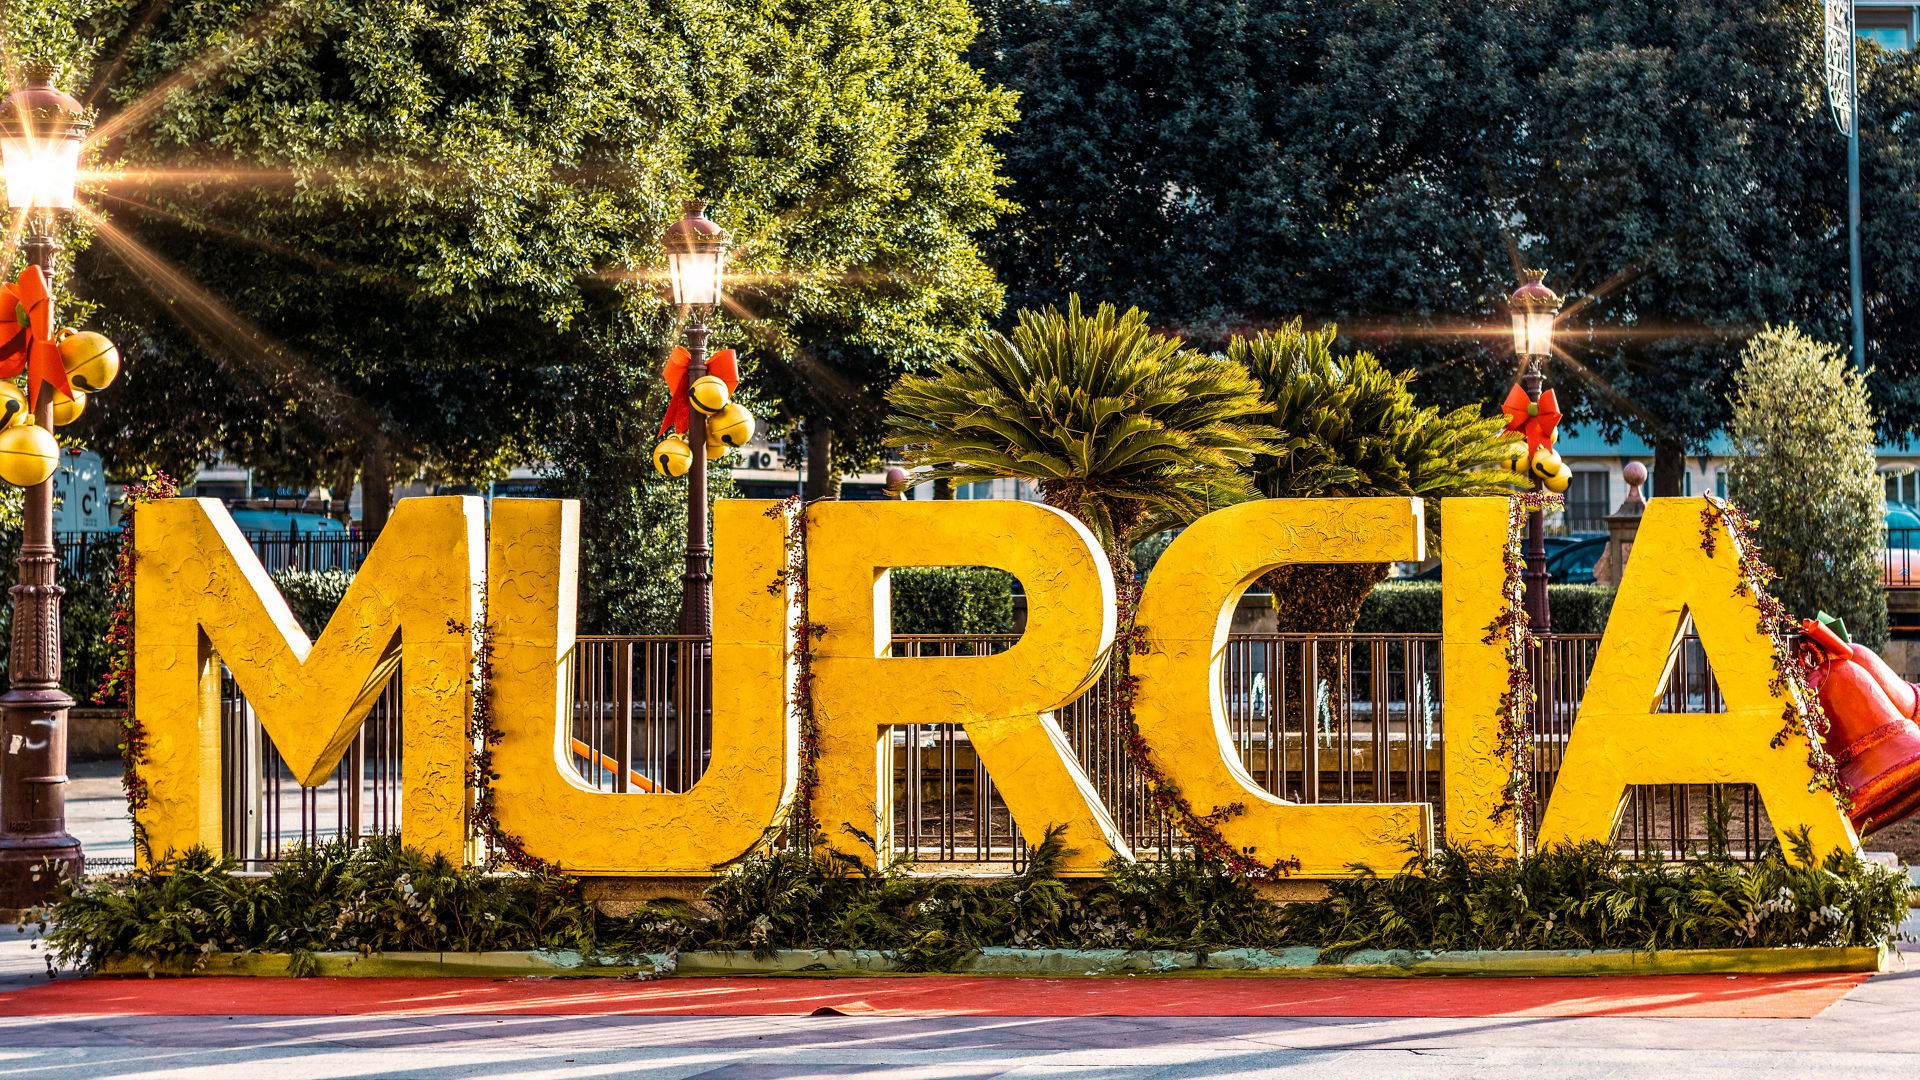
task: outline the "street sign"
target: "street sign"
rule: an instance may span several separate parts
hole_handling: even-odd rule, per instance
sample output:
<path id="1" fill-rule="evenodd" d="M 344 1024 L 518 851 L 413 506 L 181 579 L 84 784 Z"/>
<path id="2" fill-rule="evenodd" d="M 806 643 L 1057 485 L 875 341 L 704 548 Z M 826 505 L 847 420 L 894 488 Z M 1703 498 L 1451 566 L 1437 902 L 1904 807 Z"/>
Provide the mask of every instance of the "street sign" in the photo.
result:
<path id="1" fill-rule="evenodd" d="M 1853 0 L 1824 0 L 1824 34 L 1825 80 L 1834 119 L 1842 134 L 1851 137 L 1854 132 L 1854 97 L 1856 90 Z"/>

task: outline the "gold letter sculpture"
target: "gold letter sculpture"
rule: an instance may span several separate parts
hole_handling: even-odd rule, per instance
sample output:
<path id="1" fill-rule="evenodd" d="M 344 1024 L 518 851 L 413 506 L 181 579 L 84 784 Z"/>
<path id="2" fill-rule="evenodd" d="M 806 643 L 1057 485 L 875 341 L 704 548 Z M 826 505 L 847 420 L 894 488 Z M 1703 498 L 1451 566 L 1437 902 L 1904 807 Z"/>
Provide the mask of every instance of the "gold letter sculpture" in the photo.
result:
<path id="1" fill-rule="evenodd" d="M 809 507 L 810 618 L 826 630 L 818 641 L 813 692 L 820 737 L 815 817 L 829 847 L 869 860 L 890 855 L 893 727 L 911 724 L 959 724 L 1027 842 L 1036 844 L 1050 826 L 1063 825 L 1072 855 L 1064 872 L 1095 875 L 1114 856 L 1130 857 L 1129 850 L 1050 711 L 1071 702 L 1096 679 L 1113 639 L 1116 619 L 1112 573 L 1086 526 L 1053 508 L 1030 502 L 987 500 L 886 503 L 824 502 Z M 995 656 L 890 658 L 890 567 L 976 565 L 1013 573 L 1025 589 L 1028 619 L 1019 641 Z"/>
<path id="2" fill-rule="evenodd" d="M 1418 560 L 1424 556 L 1424 532 L 1420 499 L 1264 499 L 1216 511 L 1185 528 L 1157 561 L 1142 598 L 1137 619 L 1149 650 L 1132 661 L 1139 682 L 1135 703 L 1136 724 L 1160 768 L 1200 816 L 1216 816 L 1219 835 L 1235 849 L 1269 865 L 1298 859 L 1297 873 L 1307 877 L 1349 876 L 1355 863 L 1390 870 L 1432 844 L 1431 808 L 1426 804 L 1302 805 L 1265 792 L 1243 764 L 1233 742 L 1222 699 L 1222 659 L 1234 611 L 1244 591 L 1269 569 L 1287 564 Z"/>

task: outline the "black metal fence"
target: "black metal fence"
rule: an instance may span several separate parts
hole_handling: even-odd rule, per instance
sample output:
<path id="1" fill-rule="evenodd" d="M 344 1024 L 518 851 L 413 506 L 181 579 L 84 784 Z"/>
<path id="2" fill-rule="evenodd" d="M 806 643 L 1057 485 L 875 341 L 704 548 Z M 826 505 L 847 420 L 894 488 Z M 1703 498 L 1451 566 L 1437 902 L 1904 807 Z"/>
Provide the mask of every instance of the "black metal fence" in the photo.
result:
<path id="1" fill-rule="evenodd" d="M 1221 694 L 1234 752 L 1263 790 L 1300 803 L 1427 801 L 1435 805 L 1443 832 L 1445 734 L 1438 635 L 1234 635 L 1223 656 Z M 707 644 L 699 638 L 594 636 L 579 639 L 571 656 L 573 764 L 583 781 L 607 792 L 638 795 L 685 791 L 700 779 L 711 739 L 697 662 Z M 226 737 L 228 844 L 251 861 L 271 860 L 291 844 L 393 830 L 399 822 L 400 702 L 392 682 L 341 765 L 325 786 L 306 790 L 294 784 L 246 706 L 228 686 Z M 889 741 L 895 851 L 918 864 L 968 864 L 981 871 L 1016 867 L 1024 860 L 1024 841 L 961 727 L 902 718 Z M 1182 843 L 1177 831 L 1151 809 L 1121 721 L 1112 713 L 1112 680 L 1104 675 L 1082 697 L 1058 711 L 1055 718 L 1124 838 L 1145 857 Z M 1772 841 L 1771 827 L 1751 786 L 1674 786 L 1634 789 L 1615 840 L 1632 855 L 1678 857 L 1706 846 L 1710 809 L 1729 807 L 1728 834 L 1734 854 L 1754 856 Z M 1560 635 L 1547 640 L 1533 658 L 1540 694 L 1531 777 L 1540 808 L 1549 800 L 1599 641 L 1598 635 Z M 1662 703 L 1663 713 L 1725 711 L 1698 641 L 1688 636 L 1678 650 Z M 903 636 L 892 643 L 895 656 L 969 656 L 1000 651 L 1016 636 Z"/>

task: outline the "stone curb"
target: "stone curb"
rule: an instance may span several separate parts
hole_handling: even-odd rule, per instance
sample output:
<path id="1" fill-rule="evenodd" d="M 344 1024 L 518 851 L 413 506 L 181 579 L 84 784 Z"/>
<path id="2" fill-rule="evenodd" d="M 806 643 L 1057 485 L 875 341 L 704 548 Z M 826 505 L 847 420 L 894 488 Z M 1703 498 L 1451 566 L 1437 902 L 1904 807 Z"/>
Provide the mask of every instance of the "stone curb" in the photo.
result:
<path id="1" fill-rule="evenodd" d="M 945 974 L 1064 977 L 1159 975 L 1171 977 L 1333 977 L 1542 976 L 1878 972 L 1901 962 L 1893 949 L 1860 947 L 1762 949 L 1546 951 L 1454 951 L 1360 950 L 1331 962 L 1321 962 L 1322 951 L 1313 948 L 1233 949 L 1205 954 L 1171 951 L 982 949 Z M 512 951 L 469 953 L 393 952 L 368 957 L 349 952 L 316 954 L 317 975 L 363 977 L 608 977 L 638 979 L 697 976 L 854 976 L 927 974 L 900 971 L 896 958 L 878 951 L 782 950 L 763 958 L 746 951 L 681 953 L 670 967 L 664 954 L 624 958 L 583 957 L 574 952 Z M 215 954 L 194 972 L 181 960 L 149 968 L 133 956 L 110 959 L 98 971 L 103 975 L 288 976 L 292 958 L 280 953 Z"/>

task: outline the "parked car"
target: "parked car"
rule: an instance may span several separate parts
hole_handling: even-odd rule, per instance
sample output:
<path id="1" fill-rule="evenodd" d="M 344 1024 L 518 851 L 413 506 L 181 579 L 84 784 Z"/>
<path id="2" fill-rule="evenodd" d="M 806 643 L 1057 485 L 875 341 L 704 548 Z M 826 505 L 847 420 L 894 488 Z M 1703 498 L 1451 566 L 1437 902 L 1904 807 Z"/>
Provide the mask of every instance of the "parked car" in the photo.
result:
<path id="1" fill-rule="evenodd" d="M 1592 543 L 1596 543 L 1603 547 L 1606 539 L 1605 535 L 1580 534 L 1572 535 L 1546 536 L 1544 540 L 1551 572 L 1554 565 L 1553 561 L 1559 553 L 1570 548 Z M 1405 580 L 1441 581 L 1441 566 L 1437 564 Z M 1597 553 L 1585 561 L 1586 577 L 1581 580 L 1585 583 L 1592 583 L 1592 568 L 1597 562 L 1599 557 Z M 1560 578 L 1554 577 L 1555 583 L 1562 583 Z"/>
<path id="2" fill-rule="evenodd" d="M 264 532 L 285 535 L 289 534 L 302 535 L 321 533 L 345 533 L 348 528 L 336 519 L 324 515 L 286 511 L 254 510 L 232 510 L 231 515 L 237 526 L 246 534 Z"/>

